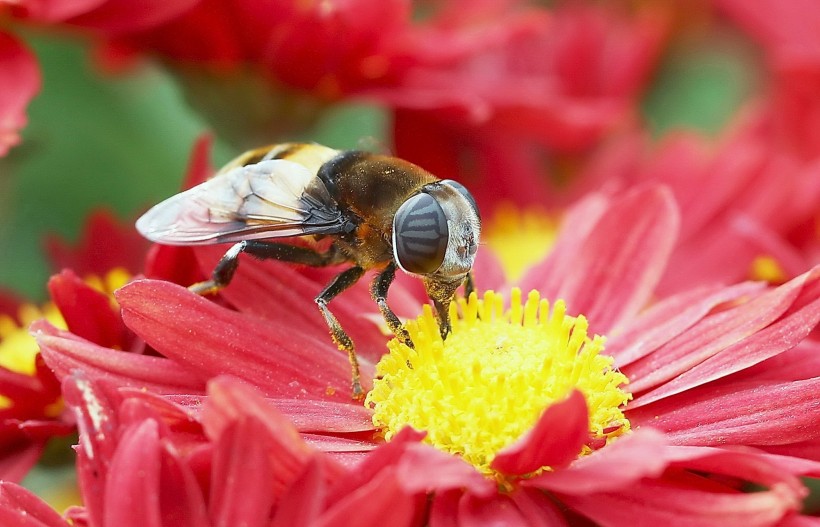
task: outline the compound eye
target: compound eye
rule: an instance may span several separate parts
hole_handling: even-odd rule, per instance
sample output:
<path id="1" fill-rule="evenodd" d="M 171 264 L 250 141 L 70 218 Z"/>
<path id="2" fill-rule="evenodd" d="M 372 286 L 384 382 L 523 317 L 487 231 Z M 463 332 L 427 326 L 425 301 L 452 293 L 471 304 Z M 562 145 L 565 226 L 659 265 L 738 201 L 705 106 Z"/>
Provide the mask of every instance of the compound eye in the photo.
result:
<path id="1" fill-rule="evenodd" d="M 416 274 L 430 274 L 438 270 L 444 260 L 449 238 L 449 230 L 446 217 L 441 207 L 433 197 L 425 193 L 421 193 L 412 197 L 403 203 L 396 212 L 393 222 L 393 238 L 394 252 L 397 262 L 401 268 L 408 272 Z"/>
<path id="2" fill-rule="evenodd" d="M 454 180 L 446 179 L 448 180 L 442 180 L 441 183 L 449 186 L 457 190 L 472 206 L 476 214 L 476 216 L 480 218 L 479 211 L 475 199 L 465 186 Z"/>

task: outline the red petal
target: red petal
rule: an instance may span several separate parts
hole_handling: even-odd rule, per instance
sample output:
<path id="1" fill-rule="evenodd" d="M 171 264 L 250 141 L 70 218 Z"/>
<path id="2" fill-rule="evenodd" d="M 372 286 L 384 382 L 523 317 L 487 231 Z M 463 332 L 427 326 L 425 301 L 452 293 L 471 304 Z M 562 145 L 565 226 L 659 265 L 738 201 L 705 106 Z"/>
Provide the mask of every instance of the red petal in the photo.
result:
<path id="1" fill-rule="evenodd" d="M 456 519 L 457 525 L 465 527 L 483 527 L 488 525 L 529 527 L 534 524 L 523 515 L 509 496 L 500 493 L 494 496 L 482 498 L 465 492 L 459 501 Z"/>
<path id="2" fill-rule="evenodd" d="M 630 486 L 644 478 L 658 477 L 669 463 L 663 456 L 667 442 L 662 434 L 650 428 L 641 428 L 629 435 L 622 437 L 587 456 L 581 458 L 565 469 L 552 472 L 546 472 L 534 478 L 522 481 L 522 486 L 529 486 L 564 494 L 581 495 L 619 490 Z"/>
<path id="3" fill-rule="evenodd" d="M 631 409 L 686 390 L 746 368 L 794 347 L 814 329 L 820 319 L 820 267 L 733 309 L 727 310 L 707 318 L 651 355 L 622 369 L 630 379 L 630 391 L 639 392 L 668 381 L 654 390 L 638 397 L 630 405 Z"/>
<path id="4" fill-rule="evenodd" d="M 292 466 L 277 467 L 271 464 L 270 455 L 267 449 L 273 445 L 266 438 L 267 428 L 252 417 L 231 422 L 223 427 L 214 439 L 214 454 L 209 503 L 209 516 L 216 525 L 241 525 L 249 527 L 262 527 L 268 524 L 274 501 L 282 491 L 281 482 L 277 482 L 276 469 L 283 471 L 293 470 Z M 290 473 L 282 476 L 288 484 L 292 481 Z"/>
<path id="5" fill-rule="evenodd" d="M 97 7 L 107 0 L 60 0 L 58 1 L 36 2 L 30 1 L 24 3 L 25 17 L 39 22 L 54 23 L 63 21 L 68 18 L 81 14 Z"/>
<path id="6" fill-rule="evenodd" d="M 108 296 L 92 288 L 84 282 L 71 270 L 66 270 L 49 278 L 48 286 L 51 297 L 65 319 L 70 331 L 76 335 L 104 347 L 123 349 L 125 341 L 126 329 L 120 318 L 119 313 L 115 311 Z"/>
<path id="7" fill-rule="evenodd" d="M 668 434 L 669 440 L 677 444 L 702 445 L 734 444 L 739 445 L 776 445 L 800 442 L 817 437 L 817 394 L 820 389 L 820 379 L 816 378 L 802 381 L 780 383 L 749 381 L 714 387 L 706 386 L 635 409 L 628 405 L 626 415 L 633 424 L 657 427 Z"/>
<path id="8" fill-rule="evenodd" d="M 75 243 L 68 243 L 56 236 L 47 236 L 45 244 L 52 270 L 57 273 L 65 269 L 70 269 L 83 277 L 92 274 L 102 277 L 115 268 L 124 268 L 133 275 L 141 271 L 149 242 L 136 231 L 131 224 L 122 224 L 109 210 L 102 209 L 93 211 L 84 223 L 81 239 Z"/>
<path id="9" fill-rule="evenodd" d="M 165 358 L 142 355 L 109 349 L 80 339 L 72 334 L 55 328 L 46 322 L 40 321 L 33 323 L 31 329 L 40 347 L 42 355 L 46 362 L 61 379 L 80 369 L 88 379 L 105 379 L 116 385 L 142 388 L 161 393 L 203 393 L 205 382 L 202 378 L 182 369 L 179 365 Z"/>
<path id="10" fill-rule="evenodd" d="M 44 450 L 45 440 L 35 442 L 21 438 L 1 437 L 0 442 L 0 481 L 16 482 L 20 482 L 37 463 Z M 5 430 L 2 435 L 5 436 L 9 435 Z M 19 432 L 14 435 L 21 435 Z"/>
<path id="11" fill-rule="evenodd" d="M 335 275 L 340 272 L 340 267 L 316 270 L 282 262 L 256 260 L 249 257 L 242 257 L 239 268 L 230 285 L 219 293 L 240 311 L 258 316 L 278 325 L 293 327 L 303 327 L 305 331 L 330 338 L 330 332 L 313 299 L 319 294 Z M 374 362 L 386 351 L 387 338 L 369 318 L 362 314 L 377 315 L 378 310 L 370 295 L 368 287 L 369 274 L 356 285 L 343 293 L 328 306 L 356 345 L 358 355 Z M 202 271 L 210 272 L 224 253 L 224 247 L 203 247 L 196 250 Z"/>
<path id="12" fill-rule="evenodd" d="M 532 472 L 548 465 L 554 469 L 564 467 L 577 457 L 582 447 L 589 439 L 589 417 L 585 399 L 581 391 L 573 390 L 566 400 L 550 405 L 543 413 L 533 428 L 511 445 L 507 446 L 495 456 L 490 467 L 504 474 L 520 475 Z"/>
<path id="13" fill-rule="evenodd" d="M 787 514 L 795 510 L 795 505 L 790 499 L 782 497 L 775 491 L 748 493 L 711 492 L 672 485 L 661 481 L 644 480 L 635 482 L 619 493 L 568 496 L 561 498 L 567 505 L 602 525 L 614 525 L 681 527 L 690 527 L 694 525 L 732 527 L 770 527 Z"/>
<path id="14" fill-rule="evenodd" d="M 115 36 L 123 33 L 134 32 L 150 29 L 168 21 L 180 15 L 197 4 L 201 0 L 157 0 L 135 3 L 128 0 L 107 0 L 97 8 L 78 15 L 66 22 L 70 24 L 98 30 L 109 36 Z"/>
<path id="15" fill-rule="evenodd" d="M 592 228 L 584 227 L 584 232 L 590 232 L 579 245 L 560 250 L 558 245 L 548 257 L 548 261 L 557 260 L 544 267 L 566 271 L 561 274 L 546 276 L 538 272 L 525 277 L 523 289 L 534 288 L 551 300 L 564 299 L 570 312 L 584 314 L 590 322 L 591 331 L 601 334 L 607 333 L 624 321 L 632 317 L 646 305 L 664 269 L 676 239 L 679 220 L 675 204 L 668 190 L 661 187 L 649 187 L 630 192 L 611 203 Z M 574 236 L 574 225 L 564 220 L 562 228 L 563 236 Z"/>
<path id="16" fill-rule="evenodd" d="M 782 466 L 756 453 L 707 448 L 683 447 L 668 447 L 659 455 L 676 465 L 690 470 L 735 477 L 770 487 L 767 491 L 744 493 L 722 485 L 718 481 L 686 473 L 675 479 L 655 480 L 644 479 L 635 482 L 616 493 L 561 496 L 562 501 L 595 521 L 610 525 L 634 525 L 636 517 L 641 519 L 641 525 L 689 526 L 694 525 L 763 526 L 773 525 L 784 516 L 799 509 L 806 490 L 795 476 L 783 470 Z"/>
<path id="17" fill-rule="evenodd" d="M 419 511 L 423 510 L 423 504 L 426 496 L 422 494 L 415 495 L 408 493 L 402 484 L 400 477 L 390 466 L 365 481 L 360 481 L 361 485 L 336 503 L 329 507 L 317 523 L 317 527 L 345 527 L 351 524 L 351 518 L 356 526 L 369 527 L 380 527 L 386 525 L 401 527 L 419 524 Z"/>
<path id="18" fill-rule="evenodd" d="M 173 525 L 179 527 L 208 527 L 212 525 L 198 481 L 189 464 L 171 451 L 165 450 L 161 458 L 161 484 L 159 500 L 162 520 L 164 525 Z"/>
<path id="19" fill-rule="evenodd" d="M 115 525 L 125 527 L 162 527 L 164 523 L 159 510 L 160 462 L 160 448 L 157 424 L 154 420 L 145 420 L 140 424 L 122 431 L 118 439 L 117 449 L 111 461 L 106 477 L 103 516 L 103 525 Z"/>
<path id="20" fill-rule="evenodd" d="M 275 325 L 252 316 L 228 310 L 190 292 L 186 289 L 166 282 L 139 280 L 122 287 L 116 294 L 125 323 L 157 351 L 203 376 L 212 377 L 222 374 L 232 374 L 264 390 L 265 395 L 350 401 L 350 368 L 345 355 L 334 349 L 326 335 L 317 335 L 308 328 Z M 362 381 L 372 379 L 372 371 L 363 364 Z"/>
<path id="21" fill-rule="evenodd" d="M 235 427 L 237 422 L 254 421 L 258 430 L 251 436 L 245 434 L 244 439 L 237 437 L 237 440 L 255 440 L 263 444 L 264 452 L 269 458 L 270 467 L 275 468 L 272 474 L 272 481 L 266 488 L 278 496 L 293 481 L 297 478 L 310 458 L 315 455 L 315 451 L 307 446 L 291 423 L 271 405 L 253 388 L 235 379 L 219 378 L 209 382 L 208 392 L 210 396 L 204 406 L 201 419 L 207 436 L 213 439 L 221 437 L 229 427 Z M 325 464 L 327 478 L 333 478 L 344 472 L 342 468 L 328 460 Z"/>
<path id="22" fill-rule="evenodd" d="M 546 494 L 538 489 L 528 488 L 520 488 L 513 492 L 510 496 L 524 517 L 528 519 L 530 525 L 534 527 L 561 527 L 569 525 L 564 515 L 558 508 L 553 500 Z"/>
<path id="23" fill-rule="evenodd" d="M 397 478 L 404 492 L 411 494 L 446 491 L 452 489 L 466 489 L 478 495 L 486 496 L 494 493 L 495 489 L 491 482 L 479 474 L 473 467 L 457 457 L 449 455 L 419 441 L 423 438 L 424 434 L 407 427 L 389 442 L 381 445 L 366 457 L 344 481 L 332 488 L 329 497 L 331 501 L 338 500 L 353 489 L 363 485 L 387 466 L 395 467 Z"/>
<path id="24" fill-rule="evenodd" d="M 735 375 L 731 379 L 738 380 L 775 381 L 788 381 L 809 379 L 815 377 L 820 377 L 820 341 L 805 339 L 793 348 L 755 365 Z"/>
<path id="25" fill-rule="evenodd" d="M 10 482 L 0 481 L 0 524 L 9 526 L 22 527 L 69 527 L 69 525 L 57 512 L 53 510 L 43 501 L 33 493 L 22 487 Z"/>
<path id="26" fill-rule="evenodd" d="M 309 459 L 301 474 L 289 487 L 282 496 L 269 527 L 289 527 L 297 525 L 315 525 L 318 517 L 325 503 L 326 495 L 326 482 L 320 458 L 316 456 Z"/>
<path id="27" fill-rule="evenodd" d="M 41 80 L 34 56 L 21 44 L 10 35 L 0 32 L 0 86 L 4 86 L 0 93 L 0 156 L 5 155 L 10 147 L 16 145 L 19 141 L 18 131 L 27 123 L 25 108 L 40 88 Z"/>
<path id="28" fill-rule="evenodd" d="M 702 288 L 673 296 L 656 304 L 625 325 L 622 331 L 608 338 L 606 345 L 606 353 L 616 358 L 616 364 L 620 367 L 630 364 L 654 351 L 662 345 L 676 337 L 700 320 L 720 304 L 758 292 L 765 288 L 765 283 L 746 282 L 732 287 Z"/>

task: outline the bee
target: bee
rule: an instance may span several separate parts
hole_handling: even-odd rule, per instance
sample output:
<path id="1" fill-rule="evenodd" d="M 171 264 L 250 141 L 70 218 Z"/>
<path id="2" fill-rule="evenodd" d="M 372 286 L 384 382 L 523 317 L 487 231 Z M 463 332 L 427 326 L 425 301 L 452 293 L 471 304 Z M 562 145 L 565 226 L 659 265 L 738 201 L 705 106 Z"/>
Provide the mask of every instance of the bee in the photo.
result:
<path id="1" fill-rule="evenodd" d="M 457 288 L 464 283 L 467 295 L 473 289 L 471 271 L 479 242 L 480 219 L 475 200 L 464 186 L 452 180 L 441 180 L 416 165 L 398 158 L 355 150 L 343 151 L 315 144 L 283 143 L 248 151 L 227 164 L 214 177 L 156 205 L 137 220 L 136 228 L 143 236 L 155 243 L 186 246 L 234 242 L 214 268 L 210 279 L 188 288 L 199 294 L 211 294 L 228 285 L 237 269 L 241 252 L 262 259 L 272 259 L 311 266 L 349 264 L 314 299 L 339 349 L 347 352 L 352 370 L 353 397 L 360 398 L 362 393 L 354 344 L 327 306 L 336 296 L 357 283 L 369 269 L 378 271 L 369 287 L 372 296 L 392 333 L 411 348 L 413 341 L 385 300 L 398 268 L 421 279 L 434 306 L 442 338 L 450 333 L 448 309 Z M 298 236 L 331 237 L 331 243 L 325 251 L 270 240 Z"/>

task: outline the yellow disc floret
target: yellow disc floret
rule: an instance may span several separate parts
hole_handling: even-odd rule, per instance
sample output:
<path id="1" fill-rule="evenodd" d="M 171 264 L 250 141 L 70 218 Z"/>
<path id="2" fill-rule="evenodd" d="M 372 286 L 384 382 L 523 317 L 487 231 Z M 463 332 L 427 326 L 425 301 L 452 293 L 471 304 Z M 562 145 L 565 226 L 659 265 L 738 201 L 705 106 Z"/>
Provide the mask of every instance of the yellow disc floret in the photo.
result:
<path id="1" fill-rule="evenodd" d="M 387 440 L 407 425 L 427 432 L 426 441 L 444 451 L 461 456 L 484 473 L 491 475 L 490 463 L 497 452 L 515 441 L 531 428 L 549 405 L 562 400 L 576 387 L 584 394 L 589 409 L 591 441 L 605 441 L 629 431 L 629 424 L 621 409 L 631 396 L 619 387 L 628 381 L 625 376 L 612 368 L 613 358 L 601 354 L 605 340 L 599 336 L 588 337 L 586 318 L 566 315 L 564 301 L 557 301 L 552 307 L 533 290 L 522 306 L 520 290 L 513 289 L 510 309 L 504 310 L 503 298 L 487 291 L 481 301 L 473 294 L 468 301 L 461 300 L 451 310 L 452 332 L 443 342 L 430 307 L 426 305 L 423 315 L 407 324 L 415 350 L 393 339 L 389 344 L 390 351 L 377 365 L 377 379 L 365 402 L 374 410 L 373 420 Z"/>

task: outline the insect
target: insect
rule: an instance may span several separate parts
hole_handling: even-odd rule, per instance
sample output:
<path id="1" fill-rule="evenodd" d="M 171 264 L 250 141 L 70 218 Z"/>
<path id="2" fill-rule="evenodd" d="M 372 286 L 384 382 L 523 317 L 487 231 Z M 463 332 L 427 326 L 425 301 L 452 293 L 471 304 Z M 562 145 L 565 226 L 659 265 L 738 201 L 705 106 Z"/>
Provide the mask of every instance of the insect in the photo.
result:
<path id="1" fill-rule="evenodd" d="M 450 331 L 448 308 L 457 288 L 464 283 L 467 294 L 472 290 L 471 271 L 479 242 L 480 219 L 475 200 L 463 185 L 451 180 L 440 180 L 416 165 L 394 157 L 359 151 L 342 151 L 316 144 L 284 143 L 248 151 L 227 164 L 213 178 L 165 200 L 146 212 L 135 224 L 140 234 L 154 242 L 172 245 L 196 245 L 235 242 L 216 265 L 209 280 L 189 286 L 192 291 L 209 295 L 228 285 L 235 273 L 241 252 L 262 259 L 273 259 L 312 266 L 324 266 L 348 263 L 352 265 L 338 275 L 314 298 L 337 346 L 348 354 L 352 370 L 353 397 L 360 398 L 362 393 L 354 344 L 328 307 L 330 301 L 357 282 L 369 270 L 378 270 L 369 290 L 387 324 L 396 337 L 412 348 L 411 338 L 385 300 L 397 268 L 420 277 L 435 308 L 443 339 Z M 270 240 L 297 236 L 330 237 L 333 243 L 324 251 Z"/>

